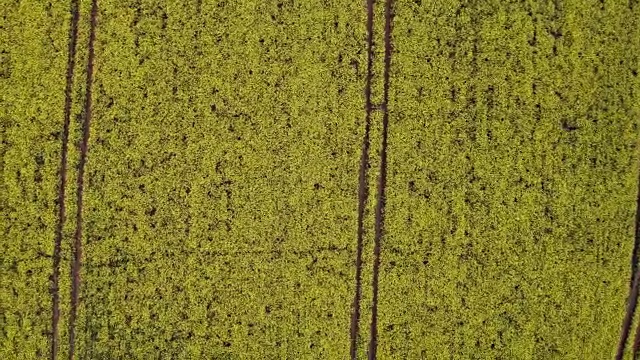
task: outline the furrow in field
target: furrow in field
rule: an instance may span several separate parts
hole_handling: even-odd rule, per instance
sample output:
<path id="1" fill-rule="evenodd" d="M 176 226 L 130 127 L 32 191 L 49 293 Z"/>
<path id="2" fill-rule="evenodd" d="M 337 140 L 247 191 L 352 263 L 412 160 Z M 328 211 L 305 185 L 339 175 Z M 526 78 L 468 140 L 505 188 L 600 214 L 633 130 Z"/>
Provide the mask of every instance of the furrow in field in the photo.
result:
<path id="1" fill-rule="evenodd" d="M 629 333 L 632 325 L 634 314 L 636 308 L 638 297 L 638 274 L 634 274 L 632 284 L 627 302 L 625 317 L 623 321 L 620 337 L 618 345 L 615 359 L 619 360 L 623 359 L 624 352 Z M 634 354 L 636 349 L 635 344 L 635 340 L 634 343 Z"/>
<path id="2" fill-rule="evenodd" d="M 381 244 L 384 230 L 384 216 L 385 194 L 387 179 L 387 154 L 388 132 L 389 115 L 388 110 L 389 86 L 389 73 L 391 61 L 392 49 L 391 39 L 392 25 L 392 0 L 385 0 L 385 21 L 384 44 L 385 48 L 384 63 L 384 74 L 383 101 L 381 106 L 383 113 L 382 136 L 382 142 L 380 166 L 380 171 L 375 218 L 374 258 L 373 269 L 373 288 L 372 315 L 370 335 L 369 351 L 368 353 L 369 359 L 376 359 L 377 347 L 377 336 L 378 330 L 377 326 L 379 279 L 379 275 Z"/>
<path id="3" fill-rule="evenodd" d="M 60 314 L 59 305 L 59 281 L 61 254 L 61 245 L 63 234 L 63 229 L 66 216 L 65 198 L 67 177 L 68 143 L 71 112 L 73 81 L 73 77 L 75 65 L 75 56 L 78 33 L 79 9 L 78 0 L 72 0 L 70 5 L 71 21 L 69 30 L 68 57 L 66 75 L 65 100 L 64 111 L 60 166 L 59 173 L 60 178 L 58 192 L 58 216 L 55 235 L 53 255 L 52 286 L 51 285 L 52 305 L 52 323 L 51 360 L 57 359 L 59 343 L 59 338 L 58 327 Z"/>
<path id="4" fill-rule="evenodd" d="M 86 87 L 86 95 L 84 111 L 83 128 L 83 134 L 82 141 L 80 145 L 80 158 L 77 181 L 77 190 L 76 229 L 74 238 L 73 261 L 71 269 L 72 284 L 71 291 L 71 308 L 69 324 L 69 358 L 72 360 L 75 358 L 75 343 L 77 308 L 78 308 L 80 281 L 80 269 L 82 265 L 82 231 L 83 219 L 82 214 L 83 206 L 84 176 L 88 153 L 88 148 L 92 111 L 92 95 L 94 64 L 94 47 L 98 8 L 97 5 L 97 0 L 93 0 L 91 10 L 90 32 L 89 36 Z"/>
<path id="5" fill-rule="evenodd" d="M 638 261 L 640 249 L 640 178 L 638 181 L 638 196 L 636 204 L 635 232 L 634 245 L 631 260 L 631 278 L 629 282 L 630 289 L 632 287 L 634 278 L 636 274 L 638 266 Z"/>
<path id="6" fill-rule="evenodd" d="M 638 291 L 638 278 L 640 274 L 638 272 L 638 252 L 640 249 L 640 179 L 638 182 L 638 192 L 636 204 L 635 229 L 634 247 L 633 248 L 631 264 L 631 276 L 629 292 L 627 299 L 627 305 L 625 314 L 620 333 L 616 355 L 616 359 L 622 359 L 624 355 L 624 352 L 629 334 L 632 326 L 633 320 L 637 305 Z M 635 357 L 640 341 L 640 322 L 637 327 L 636 334 L 634 338 L 633 347 L 632 351 Z"/>
<path id="7" fill-rule="evenodd" d="M 352 308 L 352 314 L 350 328 L 350 355 L 352 360 L 355 360 L 357 356 L 357 343 L 359 328 L 362 280 L 362 259 L 364 228 L 364 217 L 366 204 L 368 196 L 367 172 L 369 165 L 370 133 L 372 104 L 371 106 L 371 84 L 373 73 L 373 19 L 374 15 L 373 6 L 374 0 L 367 0 L 367 74 L 365 86 L 365 126 L 359 172 L 358 206 L 356 264 L 356 270 L 355 293 Z"/>
<path id="8" fill-rule="evenodd" d="M 638 356 L 640 351 L 640 322 L 636 327 L 636 331 L 632 348 L 632 355 L 633 359 L 637 359 Z"/>

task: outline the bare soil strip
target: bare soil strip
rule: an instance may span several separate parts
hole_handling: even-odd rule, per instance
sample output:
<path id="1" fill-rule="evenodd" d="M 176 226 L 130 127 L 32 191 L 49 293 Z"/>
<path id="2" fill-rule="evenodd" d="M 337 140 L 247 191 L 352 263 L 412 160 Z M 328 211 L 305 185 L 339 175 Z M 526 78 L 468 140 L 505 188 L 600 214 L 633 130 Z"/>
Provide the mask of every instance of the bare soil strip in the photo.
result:
<path id="1" fill-rule="evenodd" d="M 637 272 L 638 260 L 640 249 L 640 178 L 638 181 L 638 192 L 637 203 L 636 220 L 636 224 L 634 244 L 631 261 L 631 272 L 630 289 L 633 283 L 634 277 Z"/>
<path id="2" fill-rule="evenodd" d="M 53 267 L 51 279 L 52 283 L 51 287 L 52 303 L 52 328 L 51 359 L 56 360 L 59 346 L 59 336 L 58 329 L 60 313 L 59 310 L 59 281 L 61 254 L 61 247 L 64 223 L 66 218 L 65 195 L 67 177 L 68 145 L 71 107 L 72 100 L 71 96 L 73 85 L 73 79 L 75 64 L 75 57 L 78 31 L 79 11 L 78 0 L 72 0 L 70 4 L 71 22 L 70 24 L 68 48 L 69 53 L 68 58 L 66 76 L 65 95 L 64 118 L 62 140 L 61 159 L 59 172 L 60 178 L 58 193 L 58 219 L 55 236 L 53 255 Z"/>
<path id="3" fill-rule="evenodd" d="M 640 323 L 639 323 L 636 328 L 636 332 L 632 350 L 632 359 L 636 359 L 640 358 Z"/>
<path id="4" fill-rule="evenodd" d="M 625 347 L 632 323 L 638 297 L 638 275 L 636 272 L 634 279 L 627 304 L 626 312 L 622 327 L 619 344 L 618 345 L 617 353 L 615 359 L 618 360 L 622 360 Z"/>
<path id="5" fill-rule="evenodd" d="M 640 274 L 637 264 L 638 258 L 638 252 L 640 249 L 640 178 L 639 183 L 637 199 L 636 218 L 634 247 L 632 255 L 631 266 L 632 271 L 631 278 L 631 285 L 628 298 L 626 313 L 623 322 L 617 351 L 616 360 L 622 360 L 625 347 L 633 320 L 638 298 L 639 286 L 638 282 Z M 634 358 L 637 351 L 640 346 L 640 326 L 638 326 L 635 337 L 633 346 Z"/>
<path id="6" fill-rule="evenodd" d="M 374 0 L 367 0 L 367 29 L 368 33 L 367 42 L 368 54 L 367 75 L 365 87 L 365 105 L 366 109 L 365 122 L 365 132 L 362 145 L 362 152 L 359 173 L 359 192 L 358 215 L 357 243 L 356 258 L 356 285 L 354 298 L 352 306 L 352 314 L 350 332 L 350 355 L 352 360 L 357 359 L 357 343 L 359 328 L 360 311 L 361 289 L 362 255 L 364 228 L 363 224 L 365 207 L 368 196 L 367 171 L 369 164 L 370 130 L 371 114 L 372 110 L 371 97 L 371 89 L 373 58 L 373 8 Z"/>
<path id="7" fill-rule="evenodd" d="M 75 355 L 75 330 L 80 282 L 80 272 L 82 253 L 82 212 L 84 181 L 84 174 L 87 156 L 90 130 L 92 99 L 93 70 L 94 64 L 94 51 L 95 31 L 97 19 L 97 0 L 92 0 L 90 32 L 88 50 L 89 50 L 87 68 L 86 97 L 84 111 L 83 136 L 80 148 L 81 154 L 79 164 L 77 183 L 77 201 L 76 226 L 73 259 L 71 273 L 72 278 L 71 299 L 71 309 L 69 327 L 69 346 L 70 344 L 69 358 L 73 360 Z"/>
<path id="8" fill-rule="evenodd" d="M 379 275 L 381 243 L 384 225 L 384 216 L 385 194 L 387 168 L 388 117 L 389 74 L 392 48 L 391 39 L 392 5 L 391 0 L 385 0 L 385 28 L 384 41 L 385 45 L 384 72 L 384 90 L 382 107 L 383 117 L 381 160 L 375 219 L 374 261 L 373 268 L 373 289 L 372 316 L 368 357 L 371 360 L 376 359 L 377 343 L 377 315 Z"/>

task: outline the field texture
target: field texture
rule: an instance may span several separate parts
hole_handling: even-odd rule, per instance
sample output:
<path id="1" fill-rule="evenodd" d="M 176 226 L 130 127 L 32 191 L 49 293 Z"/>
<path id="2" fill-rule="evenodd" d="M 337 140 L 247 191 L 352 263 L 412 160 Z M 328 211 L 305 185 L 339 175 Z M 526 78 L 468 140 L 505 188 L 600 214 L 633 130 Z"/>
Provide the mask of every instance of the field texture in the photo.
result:
<path id="1" fill-rule="evenodd" d="M 0 359 L 633 359 L 633 346 L 640 346 L 633 274 L 637 268 L 640 108 L 640 4 L 635 0 L 380 0 L 180 1 L 122 0 L 0 0 Z"/>
<path id="2" fill-rule="evenodd" d="M 393 33 L 395 48 L 391 69 L 391 80 L 386 231 L 383 244 L 379 304 L 379 358 L 542 359 L 611 359 L 615 350 L 631 273 L 638 171 L 638 51 L 639 6 L 631 11 L 626 1 L 531 1 L 511 3 L 500 1 L 465 2 L 451 1 L 417 3 L 397 0 Z"/>

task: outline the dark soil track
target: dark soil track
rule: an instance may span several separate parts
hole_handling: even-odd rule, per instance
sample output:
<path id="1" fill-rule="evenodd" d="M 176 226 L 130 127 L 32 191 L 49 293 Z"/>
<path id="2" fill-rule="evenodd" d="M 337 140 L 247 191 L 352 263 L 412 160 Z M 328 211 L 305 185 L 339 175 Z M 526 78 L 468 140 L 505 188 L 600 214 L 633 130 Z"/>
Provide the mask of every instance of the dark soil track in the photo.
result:
<path id="1" fill-rule="evenodd" d="M 638 193 L 636 207 L 637 211 L 636 212 L 636 223 L 634 245 L 631 261 L 631 272 L 630 289 L 633 284 L 634 276 L 636 276 L 638 263 L 638 258 L 640 254 L 637 253 L 640 251 L 640 177 L 638 180 Z"/>
<path id="2" fill-rule="evenodd" d="M 73 261 L 71 271 L 72 280 L 71 297 L 71 308 L 69 326 L 69 358 L 74 360 L 75 352 L 75 328 L 79 295 L 80 279 L 80 272 L 82 253 L 82 212 L 84 181 L 84 175 L 88 150 L 88 145 L 90 130 L 92 99 L 92 91 L 93 79 L 95 31 L 97 19 L 97 0 L 92 0 L 91 19 L 88 50 L 86 93 L 84 112 L 83 131 L 83 137 L 80 146 L 80 157 L 77 181 L 77 200 L 76 227 L 74 243 Z"/>
<path id="3" fill-rule="evenodd" d="M 371 89 L 373 58 L 373 0 L 367 0 L 367 30 L 368 34 L 367 39 L 368 56 L 367 73 L 365 88 L 365 131 L 362 146 L 362 152 L 359 171 L 359 192 L 357 242 L 356 259 L 356 280 L 355 293 L 352 308 L 352 314 L 350 330 L 350 356 L 352 360 L 357 359 L 357 341 L 359 329 L 362 267 L 362 258 L 364 227 L 363 223 L 364 219 L 364 213 L 368 195 L 367 172 L 369 164 L 370 130 L 372 106 L 371 101 Z"/>
<path id="4" fill-rule="evenodd" d="M 384 216 L 385 194 L 387 168 L 388 117 L 389 74 L 392 48 L 391 40 L 392 6 L 392 0 L 385 0 L 385 29 L 384 40 L 385 46 L 384 69 L 384 90 L 382 107 L 383 115 L 382 143 L 380 173 L 378 188 L 375 218 L 374 262 L 373 267 L 373 289 L 372 314 L 369 349 L 368 356 L 370 360 L 376 359 L 377 345 L 377 315 L 379 274 L 381 243 L 384 226 Z"/>
<path id="5" fill-rule="evenodd" d="M 637 325 L 635 337 L 632 349 L 633 358 L 636 359 L 640 356 L 639 351 L 640 353 L 640 324 L 638 325 Z"/>
<path id="6" fill-rule="evenodd" d="M 626 343 L 630 330 L 633 321 L 633 317 L 635 310 L 638 298 L 638 274 L 635 274 L 633 283 L 627 303 L 627 307 L 625 317 L 623 323 L 619 342 L 615 359 L 618 360 L 622 360 L 625 347 Z"/>
<path id="7" fill-rule="evenodd" d="M 630 332 L 637 303 L 639 290 L 639 285 L 638 281 L 640 276 L 638 269 L 638 252 L 640 249 L 640 180 L 639 178 L 637 199 L 635 233 L 634 246 L 631 259 L 631 277 L 629 294 L 627 302 L 627 307 L 625 317 L 623 321 L 621 332 L 615 360 L 622 360 L 626 343 Z M 636 330 L 633 348 L 634 359 L 640 347 L 640 323 Z"/>
<path id="8" fill-rule="evenodd" d="M 52 283 L 51 291 L 52 297 L 52 328 L 51 359 L 56 360 L 59 343 L 58 325 L 59 321 L 59 281 L 61 254 L 61 247 L 63 232 L 63 228 L 66 216 L 65 200 L 66 196 L 65 192 L 67 177 L 68 145 L 71 105 L 71 97 L 75 64 L 75 58 L 78 30 L 79 13 L 78 0 L 72 0 L 70 6 L 71 20 L 69 34 L 68 52 L 69 52 L 66 75 L 65 96 L 64 117 L 60 169 L 59 168 L 60 179 L 58 193 L 58 221 L 56 227 L 53 255 L 53 267 L 51 279 Z"/>

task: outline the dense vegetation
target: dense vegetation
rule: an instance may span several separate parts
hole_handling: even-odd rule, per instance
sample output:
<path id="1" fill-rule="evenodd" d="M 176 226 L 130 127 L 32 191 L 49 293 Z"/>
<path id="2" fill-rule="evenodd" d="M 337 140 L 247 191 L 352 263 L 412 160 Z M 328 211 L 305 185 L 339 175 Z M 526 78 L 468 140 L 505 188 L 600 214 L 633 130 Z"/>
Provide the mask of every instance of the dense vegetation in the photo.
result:
<path id="1" fill-rule="evenodd" d="M 354 297 L 359 171 L 364 130 L 367 65 L 366 3 L 355 1 L 202 1 L 100 0 L 96 32 L 92 119 L 84 186 L 81 286 L 75 345 L 77 359 L 211 358 L 220 359 L 347 359 L 350 322 Z M 378 359 L 603 359 L 613 357 L 628 294 L 638 182 L 638 155 L 640 12 L 637 2 L 588 0 L 464 1 L 396 0 L 393 5 L 386 202 L 379 277 L 377 355 Z M 44 358 L 51 352 L 51 272 L 57 213 L 70 17 L 68 2 L 3 1 L 0 38 L 0 359 Z M 358 357 L 366 359 L 370 336 L 376 196 L 381 167 L 384 72 L 384 0 L 374 6 L 371 128 L 365 209 Z M 82 0 L 73 79 L 66 206 L 59 285 L 61 312 L 59 358 L 68 358 L 72 245 L 76 222 L 75 192 L 87 74 L 90 0 Z"/>
<path id="2" fill-rule="evenodd" d="M 197 3 L 169 2 L 161 6 L 153 2 L 122 3 L 101 2 L 96 52 L 95 110 L 87 178 L 85 213 L 86 227 L 83 302 L 80 312 L 78 353 L 90 358 L 146 358 L 159 356 L 185 358 L 241 358 L 258 354 L 265 358 L 341 358 L 348 347 L 348 324 L 353 284 L 357 194 L 357 178 L 362 116 L 363 62 L 364 14 L 358 3 L 342 1 L 327 6 L 320 2 L 290 3 L 236 2 Z"/>
<path id="3" fill-rule="evenodd" d="M 9 359 L 47 357 L 49 350 L 49 336 L 51 321 L 50 277 L 52 265 L 51 258 L 56 221 L 56 203 L 64 102 L 65 66 L 67 61 L 68 5 L 56 2 L 46 4 L 40 1 L 2 1 L 0 27 L 0 250 L 0 358 Z M 68 261 L 63 261 L 61 293 L 69 293 Z M 64 303 L 63 314 L 68 306 Z"/>
<path id="4" fill-rule="evenodd" d="M 447 358 L 444 353 L 467 359 L 613 359 L 629 284 L 638 170 L 638 50 L 640 9 L 630 10 L 626 1 L 532 1 L 507 3 L 500 1 L 447 1 L 440 3 L 401 1 L 397 1 L 393 35 L 395 47 L 391 76 L 389 178 L 386 233 L 383 248 L 380 303 L 380 358 Z"/>

